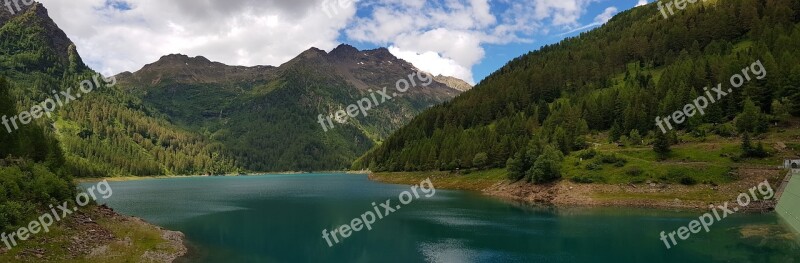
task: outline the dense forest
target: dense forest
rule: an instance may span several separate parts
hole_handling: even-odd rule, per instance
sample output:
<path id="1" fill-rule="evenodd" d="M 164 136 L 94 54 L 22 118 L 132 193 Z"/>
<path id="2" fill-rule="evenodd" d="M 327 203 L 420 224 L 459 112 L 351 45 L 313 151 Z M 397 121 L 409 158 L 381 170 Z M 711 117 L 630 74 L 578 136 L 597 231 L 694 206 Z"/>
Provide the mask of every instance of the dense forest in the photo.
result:
<path id="1" fill-rule="evenodd" d="M 785 125 L 791 115 L 800 115 L 800 2 L 792 0 L 721 0 L 692 6 L 665 20 L 653 5 L 633 9 L 619 14 L 602 27 L 517 58 L 479 83 L 476 87 L 450 102 L 428 110 L 354 163 L 353 168 L 377 171 L 418 171 L 505 167 L 515 179 L 526 177 L 532 181 L 546 181 L 562 155 L 590 147 L 589 134 L 604 134 L 611 141 L 647 141 L 664 152 L 676 141 L 675 132 L 663 135 L 654 121 L 657 116 L 667 116 L 705 93 L 704 87 L 716 87 L 720 82 L 729 87 L 730 78 L 759 60 L 768 73 L 766 78 L 752 80 L 707 108 L 705 115 L 692 118 L 676 128 L 680 133 L 701 136 L 714 134 L 725 137 L 747 136 L 764 132 L 769 125 Z"/>
<path id="2" fill-rule="evenodd" d="M 220 150 L 220 146 L 195 133 L 181 129 L 169 123 L 164 115 L 144 106 L 141 100 L 121 90 L 116 86 L 106 84 L 58 109 L 50 115 L 38 120 L 38 126 L 28 125 L 11 135 L 27 143 L 45 143 L 49 141 L 26 135 L 32 133 L 42 133 L 60 141 L 59 148 L 63 152 L 64 170 L 75 177 L 94 177 L 120 175 L 216 174 L 240 171 L 233 160 Z M 56 91 L 78 90 L 80 81 L 92 79 L 96 74 L 83 63 L 74 45 L 49 17 L 43 6 L 37 3 L 16 16 L 0 18 L 0 75 L 6 78 L 10 87 L 3 98 L 16 104 L 3 104 L 9 117 L 28 110 L 33 106 L 53 97 Z M 15 156 L 42 155 L 48 153 L 39 147 L 19 146 L 19 150 L 29 155 L 11 154 Z"/>
<path id="3" fill-rule="evenodd" d="M 23 224 L 38 211 L 47 209 L 45 205 L 72 199 L 76 189 L 68 172 L 64 167 L 65 163 L 64 157 L 52 132 L 44 127 L 46 123 L 36 122 L 23 127 L 13 133 L 8 133 L 5 129 L 0 132 L 0 163 L 0 227 L 0 231 L 14 231 L 13 227 Z M 9 83 L 4 77 L 0 77 L 0 115 L 12 116 L 17 113 L 16 104 L 11 98 Z"/>
<path id="4" fill-rule="evenodd" d="M 78 190 L 72 178 L 93 176 L 210 173 L 220 171 L 236 171 L 234 163 L 218 153 L 218 146 L 211 144 L 201 136 L 187 132 L 170 125 L 156 113 L 147 109 L 136 99 L 109 85 L 102 85 L 94 91 L 26 124 L 22 124 L 19 119 L 7 128 L 4 123 L 0 132 L 0 231 L 14 231 L 13 227 L 25 224 L 40 213 L 49 209 L 48 205 L 72 202 Z M 92 79 L 96 74 L 84 65 L 73 44 L 48 16 L 46 10 L 37 3 L 18 15 L 0 14 L 0 116 L 5 120 L 16 118 L 47 99 L 53 99 L 55 91 L 77 90 L 80 81 Z"/>
<path id="5" fill-rule="evenodd" d="M 165 56 L 133 73 L 119 74 L 120 87 L 143 101 L 145 105 L 164 113 L 172 123 L 187 130 L 198 131 L 205 137 L 220 144 L 219 151 L 227 153 L 235 159 L 237 165 L 252 171 L 316 171 L 348 169 L 353 161 L 425 109 L 451 99 L 461 92 L 441 83 L 432 82 L 426 87 L 416 87 L 384 104 L 371 108 L 366 116 L 359 116 L 328 130 L 322 128 L 318 120 L 320 115 L 326 117 L 338 110 L 343 110 L 360 99 L 369 97 L 371 92 L 386 87 L 393 89 L 398 79 L 405 79 L 416 70 L 412 64 L 394 57 L 387 49 L 359 50 L 349 45 L 340 45 L 329 53 L 312 47 L 280 67 L 259 66 L 251 67 L 233 66 L 211 61 L 203 57 L 192 57 L 176 54 Z"/>

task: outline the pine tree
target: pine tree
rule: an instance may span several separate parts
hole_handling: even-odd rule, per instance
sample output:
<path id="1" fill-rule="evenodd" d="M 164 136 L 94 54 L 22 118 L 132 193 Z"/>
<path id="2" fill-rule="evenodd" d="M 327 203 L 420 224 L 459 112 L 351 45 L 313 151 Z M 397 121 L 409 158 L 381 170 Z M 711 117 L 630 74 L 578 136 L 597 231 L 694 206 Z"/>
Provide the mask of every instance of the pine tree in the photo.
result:
<path id="1" fill-rule="evenodd" d="M 766 128 L 763 122 L 764 122 L 760 108 L 757 107 L 753 101 L 748 98 L 744 103 L 744 107 L 742 113 L 736 117 L 736 124 L 737 128 L 740 133 L 749 132 L 762 132 Z"/>
<path id="2" fill-rule="evenodd" d="M 657 155 L 660 160 L 666 160 L 671 152 L 669 139 L 668 139 L 667 135 L 661 132 L 656 131 L 656 136 L 653 148 Z"/>
<path id="3" fill-rule="evenodd" d="M 17 137 L 18 131 L 15 131 L 13 126 L 8 122 L 8 127 L 0 124 L 0 159 L 7 157 L 7 156 L 15 153 L 17 148 Z M 15 103 L 10 93 L 10 86 L 6 79 L 0 76 L 0 118 L 8 119 L 16 114 L 16 108 Z"/>
<path id="4" fill-rule="evenodd" d="M 752 145 L 751 139 L 749 134 L 748 132 L 744 132 L 742 136 L 741 151 L 742 149 L 742 156 L 746 157 L 750 157 L 750 156 L 754 149 Z"/>

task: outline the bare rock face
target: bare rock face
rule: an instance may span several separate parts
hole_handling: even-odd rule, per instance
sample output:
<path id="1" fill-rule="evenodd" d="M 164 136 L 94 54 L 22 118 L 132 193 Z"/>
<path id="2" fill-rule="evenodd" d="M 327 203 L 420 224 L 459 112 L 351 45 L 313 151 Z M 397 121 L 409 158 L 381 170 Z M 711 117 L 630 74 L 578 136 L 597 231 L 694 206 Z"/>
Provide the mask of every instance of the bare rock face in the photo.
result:
<path id="1" fill-rule="evenodd" d="M 440 83 L 444 84 L 453 89 L 460 90 L 458 91 L 464 92 L 469 90 L 473 88 L 474 87 L 465 81 L 454 77 L 439 75 L 435 77 L 434 76 L 434 80 Z"/>
<path id="2" fill-rule="evenodd" d="M 27 69 L 30 72 L 39 71 L 46 72 L 53 69 L 78 71 L 88 69 L 78 54 L 75 44 L 68 37 L 49 16 L 48 10 L 40 3 L 36 2 L 30 5 L 24 5 L 23 1 L 18 1 L 19 10 L 12 4 L 13 14 L 9 11 L 7 6 L 0 5 L 0 27 L 7 27 L 9 28 L 0 38 L 15 41 L 33 41 L 33 47 L 37 51 L 47 55 L 35 65 L 29 65 Z M 24 33 L 31 30 L 19 30 L 19 28 L 31 29 L 34 28 L 39 35 L 33 37 Z M 0 56 L 15 57 L 16 53 L 4 54 L 0 53 Z M 57 67 L 48 68 L 49 65 L 60 65 Z"/>

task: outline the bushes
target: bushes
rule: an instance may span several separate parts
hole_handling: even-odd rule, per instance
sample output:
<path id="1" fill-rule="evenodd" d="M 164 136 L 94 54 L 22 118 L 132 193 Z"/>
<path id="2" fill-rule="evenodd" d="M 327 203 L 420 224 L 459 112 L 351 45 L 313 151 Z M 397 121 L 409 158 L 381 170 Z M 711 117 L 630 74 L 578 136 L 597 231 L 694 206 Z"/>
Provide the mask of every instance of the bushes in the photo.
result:
<path id="1" fill-rule="evenodd" d="M 616 167 L 624 167 L 628 162 L 626 158 L 619 157 L 615 154 L 599 154 L 595 161 L 591 162 L 586 165 L 586 170 L 592 171 L 597 170 L 602 170 L 602 165 L 607 164 L 612 164 Z M 591 154 L 587 153 L 581 153 L 581 155 L 594 156 L 595 153 L 593 149 Z"/>
<path id="2" fill-rule="evenodd" d="M 589 160 L 594 158 L 597 154 L 596 150 L 594 149 L 587 149 L 589 150 L 585 150 L 578 153 L 578 157 L 584 160 Z"/>
<path id="3" fill-rule="evenodd" d="M 529 182 L 533 182 L 538 184 L 551 182 L 561 178 L 561 163 L 563 159 L 563 154 L 554 147 L 548 145 L 544 147 L 543 152 L 536 160 L 532 168 L 525 174 Z"/>
<path id="4" fill-rule="evenodd" d="M 14 226 L 20 226 L 25 224 L 25 220 L 29 218 L 34 212 L 33 205 L 27 202 L 11 201 L 3 201 L 0 205 L 0 231 L 7 232 L 16 230 Z"/>
<path id="5" fill-rule="evenodd" d="M 760 141 L 756 147 L 753 147 L 751 142 L 749 133 L 745 132 L 742 137 L 742 145 L 741 143 L 742 153 L 741 158 L 765 158 L 771 156 L 765 149 L 762 143 Z"/>
<path id="6" fill-rule="evenodd" d="M 628 163 L 627 159 L 620 157 L 619 158 L 616 154 L 606 155 L 604 154 L 599 157 L 597 161 L 598 165 L 603 164 L 612 164 L 616 167 L 623 167 Z"/>
<path id="7" fill-rule="evenodd" d="M 606 183 L 608 179 L 601 176 L 595 175 L 585 175 L 583 174 L 570 178 L 570 181 L 581 184 L 604 183 Z"/>
<path id="8" fill-rule="evenodd" d="M 67 200 L 71 200 L 76 194 L 76 189 L 69 178 L 63 178 L 50 171 L 47 167 L 41 164 L 27 163 L 23 163 L 18 166 L 6 167 L 0 167 L 0 226 L 2 231 L 8 231 L 27 222 L 24 222 L 34 216 L 38 209 L 47 210 L 47 205 L 60 203 Z"/>
<path id="9" fill-rule="evenodd" d="M 715 133 L 720 136 L 725 137 L 732 137 L 736 135 L 736 127 L 731 123 L 724 123 L 726 124 L 721 124 L 714 127 L 714 133 Z"/>
<path id="10" fill-rule="evenodd" d="M 694 178 L 687 176 L 685 176 L 680 179 L 680 183 L 683 185 L 691 186 L 692 185 L 696 185 L 697 183 L 697 182 Z"/>
<path id="11" fill-rule="evenodd" d="M 573 183 L 588 184 L 594 183 L 594 180 L 591 178 L 581 175 L 583 176 L 579 176 L 571 178 L 570 181 L 575 182 Z"/>
<path id="12" fill-rule="evenodd" d="M 634 176 L 635 177 L 644 174 L 644 171 L 639 167 L 634 166 L 634 167 L 629 168 L 625 173 L 630 176 Z"/>
<path id="13" fill-rule="evenodd" d="M 596 163 L 590 163 L 586 165 L 586 169 L 590 171 L 599 170 L 603 169 Z"/>

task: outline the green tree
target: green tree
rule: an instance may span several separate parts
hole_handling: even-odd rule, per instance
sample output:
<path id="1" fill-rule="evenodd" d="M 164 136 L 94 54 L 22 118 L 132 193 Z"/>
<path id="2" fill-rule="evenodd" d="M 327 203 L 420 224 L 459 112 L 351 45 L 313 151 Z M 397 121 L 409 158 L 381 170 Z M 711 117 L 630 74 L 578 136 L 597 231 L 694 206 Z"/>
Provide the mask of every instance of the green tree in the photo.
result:
<path id="1" fill-rule="evenodd" d="M 561 163 L 563 159 L 563 155 L 561 151 L 550 145 L 544 147 L 543 152 L 536 160 L 533 166 L 526 174 L 528 181 L 539 184 L 551 182 L 561 178 Z"/>
<path id="2" fill-rule="evenodd" d="M 660 160 L 666 160 L 671 152 L 669 139 L 668 139 L 667 135 L 661 132 L 656 132 L 656 136 L 653 148 L 657 155 Z"/>
<path id="3" fill-rule="evenodd" d="M 758 108 L 752 100 L 748 98 L 745 100 L 744 105 L 743 111 L 736 118 L 735 124 L 736 122 L 737 129 L 740 133 L 749 132 L 760 132 L 764 130 L 765 126 L 763 122 L 763 117 L 760 108 Z"/>
<path id="4" fill-rule="evenodd" d="M 745 132 L 742 136 L 741 148 L 742 152 L 742 156 L 747 157 L 752 153 L 754 148 L 753 148 L 751 140 L 749 133 Z"/>
<path id="5" fill-rule="evenodd" d="M 789 85 L 784 88 L 789 96 L 788 98 L 790 103 L 787 107 L 790 113 L 795 116 L 800 116 L 800 88 L 799 84 L 794 83 L 794 84 Z M 797 76 L 800 78 L 800 75 Z"/>
<path id="6" fill-rule="evenodd" d="M 769 156 L 769 153 L 764 149 L 763 143 L 759 142 L 757 146 L 753 147 L 749 133 L 744 133 L 742 137 L 741 150 L 742 148 L 742 158 L 764 158 Z"/>
<path id="7" fill-rule="evenodd" d="M 488 162 L 488 154 L 484 152 L 483 152 L 476 154 L 473 159 L 472 163 L 475 168 L 482 168 L 486 166 Z"/>
<path id="8" fill-rule="evenodd" d="M 523 150 L 519 152 L 512 158 L 510 158 L 507 162 L 506 166 L 508 171 L 508 176 L 510 180 L 518 181 L 525 177 L 526 167 L 530 167 L 526 160 L 528 159 Z"/>
<path id="9" fill-rule="evenodd" d="M 642 141 L 642 137 L 639 132 L 638 130 L 633 130 L 630 132 L 629 139 L 632 145 L 641 145 Z"/>
<path id="10" fill-rule="evenodd" d="M 784 98 L 783 100 L 774 100 L 771 107 L 775 122 L 780 125 L 787 125 L 791 116 L 789 112 L 789 106 L 792 103 L 788 99 Z"/>
<path id="11" fill-rule="evenodd" d="M 10 93 L 10 86 L 6 79 L 0 76 L 0 118 L 4 118 L 7 119 L 15 115 L 16 107 L 13 99 Z M 13 126 L 9 122 L 8 126 L 12 129 L 9 133 L 7 126 L 0 124 L 0 159 L 14 153 L 17 147 L 17 137 L 18 131 L 13 130 Z"/>

